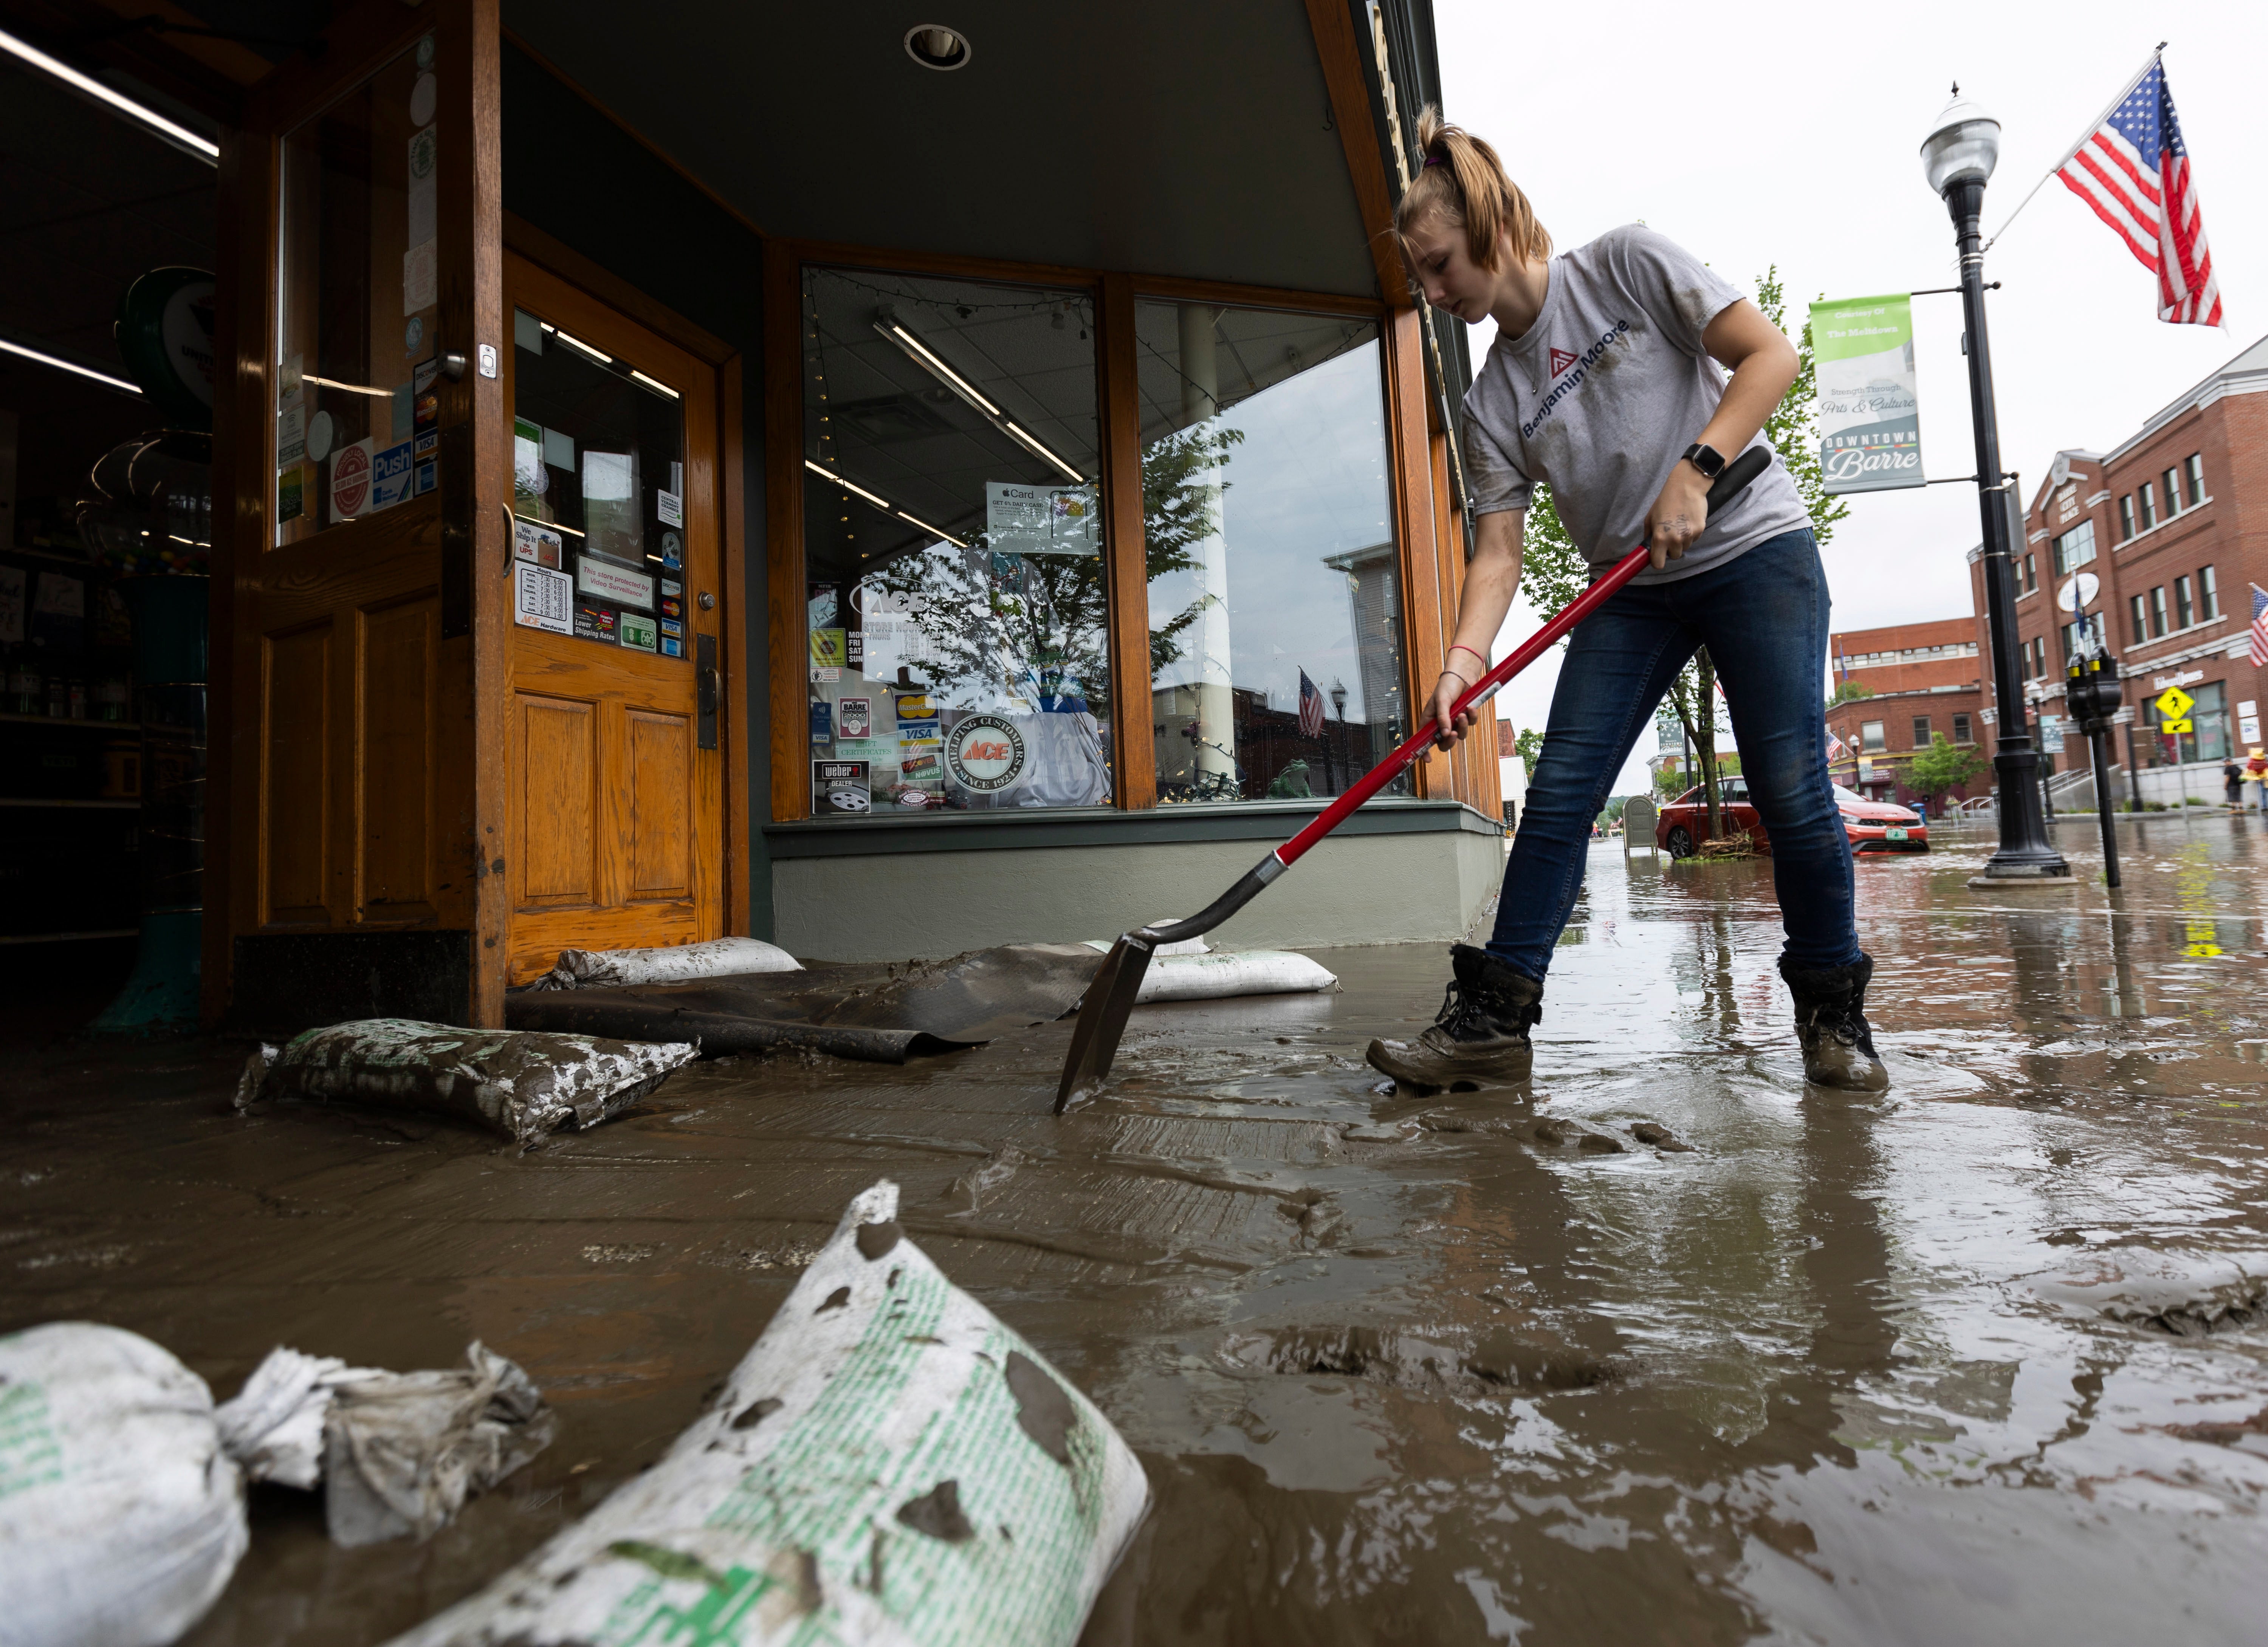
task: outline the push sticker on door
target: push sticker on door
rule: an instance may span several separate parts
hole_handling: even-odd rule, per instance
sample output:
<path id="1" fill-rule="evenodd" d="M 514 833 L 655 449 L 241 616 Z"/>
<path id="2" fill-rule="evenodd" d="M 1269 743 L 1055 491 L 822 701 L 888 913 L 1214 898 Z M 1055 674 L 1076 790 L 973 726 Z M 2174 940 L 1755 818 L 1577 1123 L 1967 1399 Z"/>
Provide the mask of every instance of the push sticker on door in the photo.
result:
<path id="1" fill-rule="evenodd" d="M 524 560 L 515 562 L 514 621 L 519 625 L 563 635 L 573 632 L 573 581 L 563 572 Z"/>

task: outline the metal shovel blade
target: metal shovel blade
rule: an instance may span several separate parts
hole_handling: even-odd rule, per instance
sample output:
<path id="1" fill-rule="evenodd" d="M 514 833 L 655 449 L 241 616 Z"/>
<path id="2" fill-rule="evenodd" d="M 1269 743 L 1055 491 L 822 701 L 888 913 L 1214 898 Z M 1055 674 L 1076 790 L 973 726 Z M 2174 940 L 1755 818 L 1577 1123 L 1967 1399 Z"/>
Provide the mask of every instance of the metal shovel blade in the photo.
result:
<path id="1" fill-rule="evenodd" d="M 1080 1006 L 1053 1112 L 1060 1115 L 1073 1100 L 1094 1093 L 1107 1078 L 1131 1011 L 1135 1005 L 1152 952 L 1152 943 L 1142 933 L 1128 933 L 1116 940 L 1092 979 Z"/>

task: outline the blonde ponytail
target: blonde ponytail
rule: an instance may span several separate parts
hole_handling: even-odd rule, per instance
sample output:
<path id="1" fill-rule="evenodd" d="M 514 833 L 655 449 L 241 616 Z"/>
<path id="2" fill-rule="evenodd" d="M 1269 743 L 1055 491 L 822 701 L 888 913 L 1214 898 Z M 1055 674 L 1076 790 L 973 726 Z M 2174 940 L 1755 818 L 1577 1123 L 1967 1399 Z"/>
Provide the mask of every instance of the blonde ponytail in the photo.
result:
<path id="1" fill-rule="evenodd" d="M 1553 245 L 1522 191 L 1509 179 L 1495 150 L 1486 142 L 1443 120 L 1437 107 L 1427 106 L 1418 124 L 1422 166 L 1395 209 L 1395 231 L 1407 262 L 1416 268 L 1407 236 L 1418 224 L 1435 213 L 1465 231 L 1471 261 L 1482 269 L 1494 273 L 1499 266 L 1502 239 L 1508 236 L 1512 254 L 1524 261 L 1547 261 Z"/>

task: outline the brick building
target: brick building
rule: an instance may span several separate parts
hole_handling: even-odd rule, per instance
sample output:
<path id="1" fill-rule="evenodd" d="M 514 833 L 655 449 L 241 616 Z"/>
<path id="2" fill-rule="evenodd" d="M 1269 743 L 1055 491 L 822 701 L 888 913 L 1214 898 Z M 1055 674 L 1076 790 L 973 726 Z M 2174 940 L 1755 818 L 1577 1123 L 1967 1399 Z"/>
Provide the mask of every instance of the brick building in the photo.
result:
<path id="1" fill-rule="evenodd" d="M 2146 420 L 2137 432 L 2109 452 L 2061 451 L 2029 504 L 2016 565 L 2018 630 L 2028 705 L 2050 723 L 2050 743 L 2062 712 L 2066 664 L 2080 639 L 2078 620 L 2058 607 L 2058 591 L 2079 572 L 2094 573 L 2100 585 L 2086 614 L 2127 678 L 2126 702 L 2138 706 L 2115 743 L 2120 770 L 2136 770 L 2144 799 L 2179 800 L 2183 790 L 2173 739 L 2157 732 L 2156 695 L 2176 685 L 2195 700 L 2177 760 L 2209 769 L 2187 775 L 2188 793 L 2217 797 L 2220 761 L 2262 742 L 2258 703 L 2268 683 L 2249 660 L 2250 586 L 2268 584 L 2268 338 L 2263 338 Z M 2089 754 L 2076 736 L 2042 760 L 2059 774 L 2086 771 Z M 1970 551 L 1975 641 L 1987 639 L 1979 550 Z"/>
<path id="2" fill-rule="evenodd" d="M 1830 764 L 1836 782 L 1875 799 L 1912 804 L 1922 798 L 1909 781 L 1912 755 L 1940 733 L 1957 745 L 1977 747 L 1985 738 L 1983 713 L 1987 677 L 1977 624 L 1969 617 L 1962 617 L 1832 634 L 1828 658 L 1833 685 L 1863 687 L 1869 695 L 1839 704 L 1829 712 L 1828 725 L 1844 748 Z M 1946 793 L 1955 801 L 1990 790 L 1990 770 Z"/>

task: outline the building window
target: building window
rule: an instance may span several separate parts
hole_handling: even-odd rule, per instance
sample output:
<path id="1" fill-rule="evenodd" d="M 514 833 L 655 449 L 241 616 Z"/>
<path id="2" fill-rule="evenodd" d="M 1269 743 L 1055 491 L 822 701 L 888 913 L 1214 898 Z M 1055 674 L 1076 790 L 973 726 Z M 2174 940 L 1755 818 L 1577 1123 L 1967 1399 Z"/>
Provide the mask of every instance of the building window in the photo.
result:
<path id="1" fill-rule="evenodd" d="M 2148 531 L 2158 522 L 2152 484 L 2146 481 L 2138 486 L 2135 496 L 2139 501 L 2142 530 Z"/>
<path id="2" fill-rule="evenodd" d="M 2096 557 L 2094 522 L 2089 518 L 2054 539 L 2055 563 L 2058 576 L 2066 575 L 2094 561 Z"/>
<path id="3" fill-rule="evenodd" d="M 2175 629 L 2179 629 L 2190 628 L 2194 621 L 2191 578 L 2183 574 L 2173 580 L 2173 589 Z"/>
<path id="4" fill-rule="evenodd" d="M 2118 504 L 2122 540 L 2132 539 L 2136 532 L 2135 512 L 2133 496 L 2130 494 L 2120 497 Z"/>
<path id="5" fill-rule="evenodd" d="M 1926 715 L 1912 717 L 1912 746 L 1917 749 L 1923 749 L 1929 746 L 1931 740 L 1931 717 Z"/>
<path id="6" fill-rule="evenodd" d="M 2220 615 L 2218 601 L 2216 572 L 2213 566 L 2201 568 L 2198 575 L 2198 619 L 2200 622 L 2212 621 Z"/>
<path id="7" fill-rule="evenodd" d="M 1881 753 L 1886 750 L 1885 723 L 1879 721 L 1867 721 L 1860 724 L 1860 746 L 1862 752 L 1869 754 Z"/>
<path id="8" fill-rule="evenodd" d="M 2180 512 L 2182 506 L 2178 472 L 2172 467 L 2162 473 L 2161 479 L 2163 489 L 2166 515 L 2170 518 Z"/>
<path id="9" fill-rule="evenodd" d="M 1411 725 L 1403 680 L 1396 548 L 1392 532 L 1381 349 L 1376 324 L 1338 317 L 1162 300 L 1135 305 L 1152 666 L 1147 711 L 1160 803 L 1281 799 L 1338 793 L 1390 751 Z"/>
<path id="10" fill-rule="evenodd" d="M 1973 742 L 1970 715 L 1965 713 L 1956 713 L 1952 717 L 1953 725 L 1952 740 L 1958 745 L 1966 745 Z"/>
<path id="11" fill-rule="evenodd" d="M 2023 593 L 2029 593 L 2036 590 L 2036 556 L 2029 552 L 2024 555 L 2022 563 L 2023 579 Z"/>
<path id="12" fill-rule="evenodd" d="M 2130 631 L 2129 645 L 2139 645 L 2146 637 L 2146 618 L 2143 597 L 2139 594 L 2130 597 L 2129 607 Z"/>
<path id="13" fill-rule="evenodd" d="M 2185 460 L 2183 467 L 2186 482 L 2188 504 L 2193 508 L 2205 500 L 2202 472 L 2201 453 L 2192 453 Z"/>
<path id="14" fill-rule="evenodd" d="M 2220 681 L 2188 687 L 2194 701 L 2187 717 L 2191 729 L 2178 738 L 2178 759 L 2184 762 L 2224 761 L 2236 746 L 2231 740 L 2226 684 Z M 2175 756 L 2174 739 L 2168 734 L 2156 732 L 2161 719 L 2154 697 L 2143 700 L 2143 724 L 2156 733 L 2154 765 Z"/>
<path id="15" fill-rule="evenodd" d="M 2161 585 L 2152 588 L 2149 593 L 2150 636 L 2154 639 L 2165 636 L 2167 630 L 2166 589 Z"/>
<path id="16" fill-rule="evenodd" d="M 804 271 L 802 326 L 810 802 L 814 817 L 1104 805 L 1112 798 L 1114 687 L 1107 644 L 1108 594 L 1100 520 L 1100 420 L 1093 294 L 1084 289 L 1025 287 L 814 267 Z"/>
<path id="17" fill-rule="evenodd" d="M 371 515 L 436 489 L 440 467 L 422 451 L 434 437 L 438 258 L 432 127 L 411 120 L 420 74 L 416 51 L 405 51 L 282 138 L 275 369 L 275 547 L 289 546 L 346 520 Z"/>

